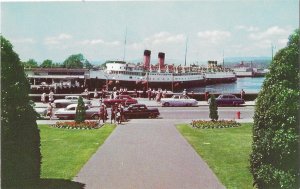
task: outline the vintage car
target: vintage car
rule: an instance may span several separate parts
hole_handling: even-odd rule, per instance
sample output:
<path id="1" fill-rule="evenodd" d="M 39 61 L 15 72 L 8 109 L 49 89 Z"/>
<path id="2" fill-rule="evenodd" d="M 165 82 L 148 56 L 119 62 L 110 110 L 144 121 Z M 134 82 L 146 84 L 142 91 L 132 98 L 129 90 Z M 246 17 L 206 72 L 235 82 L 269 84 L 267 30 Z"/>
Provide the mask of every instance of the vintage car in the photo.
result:
<path id="1" fill-rule="evenodd" d="M 230 94 L 225 94 L 227 95 L 223 94 L 225 95 L 220 95 L 216 98 L 216 102 L 218 106 L 238 106 L 245 103 L 245 101 L 243 99 L 239 98 L 234 95 Z M 208 99 L 208 103 L 210 104 L 211 99 Z"/>
<path id="2" fill-rule="evenodd" d="M 120 103 L 124 105 L 124 106 L 128 106 L 132 104 L 136 104 L 138 102 L 136 101 L 138 100 L 134 99 L 128 95 L 120 95 L 118 96 L 114 99 L 106 99 L 102 102 L 107 106 L 110 107 L 112 105 L 116 104 L 120 104 Z"/>
<path id="3" fill-rule="evenodd" d="M 194 99 L 191 98 L 186 95 L 174 95 L 170 98 L 162 98 L 161 101 L 162 106 L 168 107 L 169 106 L 197 106 L 198 102 Z"/>
<path id="4" fill-rule="evenodd" d="M 77 104 L 73 104 L 69 105 L 65 108 L 61 108 L 56 111 L 54 115 L 58 118 L 61 119 L 75 119 Z M 87 119 L 99 119 L 99 109 L 97 108 L 90 108 L 89 105 L 85 104 L 86 118 Z"/>
<path id="5" fill-rule="evenodd" d="M 65 96 L 65 99 L 60 99 L 54 100 L 54 105 L 56 108 L 60 108 L 65 107 L 71 104 L 77 104 L 78 102 L 79 96 Z M 85 104 L 89 104 L 90 106 L 91 102 L 92 101 L 85 99 L 83 99 L 83 101 Z"/>
<path id="6" fill-rule="evenodd" d="M 144 104 L 131 104 L 133 105 L 129 105 L 129 107 L 124 110 L 124 116 L 126 119 L 135 118 L 157 118 L 160 114 L 157 108 L 149 108 Z"/>

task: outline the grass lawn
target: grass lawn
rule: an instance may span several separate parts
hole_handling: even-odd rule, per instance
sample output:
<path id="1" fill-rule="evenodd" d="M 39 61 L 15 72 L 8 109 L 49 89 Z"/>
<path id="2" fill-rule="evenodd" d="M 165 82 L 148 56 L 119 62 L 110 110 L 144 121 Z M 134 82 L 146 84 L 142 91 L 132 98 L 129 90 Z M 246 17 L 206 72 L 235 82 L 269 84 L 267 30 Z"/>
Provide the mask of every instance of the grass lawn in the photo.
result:
<path id="1" fill-rule="evenodd" d="M 109 125 L 104 126 L 100 129 L 88 130 L 83 130 L 63 129 L 50 127 L 46 125 L 39 125 L 41 140 L 42 165 L 41 169 L 41 178 L 55 178 L 71 180 L 80 170 L 83 166 L 88 160 L 104 142 L 105 140 L 111 133 L 114 130 L 115 126 Z"/>
<path id="2" fill-rule="evenodd" d="M 203 158 L 225 186 L 225 187 L 230 189 L 239 188 L 247 189 L 248 188 L 252 188 L 252 176 L 249 171 L 249 155 L 251 150 L 252 136 L 252 124 L 242 124 L 242 126 L 237 128 L 215 129 L 194 129 L 188 125 L 184 124 L 182 125 L 178 125 L 177 128 L 181 133 L 193 147 L 197 152 Z"/>

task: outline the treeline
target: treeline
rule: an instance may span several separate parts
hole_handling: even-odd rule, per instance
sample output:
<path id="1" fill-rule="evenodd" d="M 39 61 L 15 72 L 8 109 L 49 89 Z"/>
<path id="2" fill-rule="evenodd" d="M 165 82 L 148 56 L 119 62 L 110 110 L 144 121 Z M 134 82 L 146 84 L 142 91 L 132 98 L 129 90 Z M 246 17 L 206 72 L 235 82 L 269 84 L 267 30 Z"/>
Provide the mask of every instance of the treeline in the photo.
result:
<path id="1" fill-rule="evenodd" d="M 70 55 L 66 60 L 61 63 L 56 63 L 49 59 L 44 60 L 39 66 L 38 62 L 33 59 L 29 59 L 28 61 L 22 63 L 25 69 L 26 68 L 85 68 L 89 69 L 93 68 L 93 65 L 81 54 L 73 54 L 75 55 Z"/>

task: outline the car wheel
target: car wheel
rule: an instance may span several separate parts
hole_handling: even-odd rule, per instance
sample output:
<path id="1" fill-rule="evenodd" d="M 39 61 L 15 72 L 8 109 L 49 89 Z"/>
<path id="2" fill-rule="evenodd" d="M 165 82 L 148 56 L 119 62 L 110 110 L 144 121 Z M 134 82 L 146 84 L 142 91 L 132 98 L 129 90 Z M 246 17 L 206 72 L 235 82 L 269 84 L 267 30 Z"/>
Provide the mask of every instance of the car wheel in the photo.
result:
<path id="1" fill-rule="evenodd" d="M 150 113 L 149 116 L 149 118 L 155 118 L 156 116 L 152 113 Z"/>
<path id="2" fill-rule="evenodd" d="M 163 105 L 167 107 L 171 106 L 170 105 L 170 103 L 169 102 L 165 102 Z"/>
<path id="3" fill-rule="evenodd" d="M 96 114 L 92 116 L 93 119 L 98 120 L 99 120 L 99 115 Z"/>

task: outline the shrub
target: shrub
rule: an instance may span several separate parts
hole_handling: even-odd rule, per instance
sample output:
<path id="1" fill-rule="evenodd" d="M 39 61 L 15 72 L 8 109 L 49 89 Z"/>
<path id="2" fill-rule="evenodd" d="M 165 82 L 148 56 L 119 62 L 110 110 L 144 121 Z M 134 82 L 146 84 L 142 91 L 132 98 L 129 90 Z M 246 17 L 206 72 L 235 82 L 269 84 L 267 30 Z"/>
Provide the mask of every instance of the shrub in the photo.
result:
<path id="1" fill-rule="evenodd" d="M 209 112 L 209 117 L 210 117 L 212 121 L 214 121 L 218 120 L 218 109 L 215 97 L 214 95 L 211 95 L 209 106 L 210 114 Z"/>
<path id="2" fill-rule="evenodd" d="M 78 104 L 76 110 L 76 114 L 75 121 L 76 123 L 80 123 L 85 121 L 85 116 L 86 112 L 85 109 L 85 105 L 83 101 L 83 98 L 80 96 L 78 100 Z"/>
<path id="3" fill-rule="evenodd" d="M 254 117 L 253 134 L 252 153 L 250 157 L 251 171 L 254 178 L 254 184 L 259 188 L 299 188 L 299 139 L 299 96 L 300 98 L 299 82 L 299 29 L 289 38 L 288 46 L 278 52 L 275 56 L 270 66 L 270 72 L 266 77 L 265 81 L 257 99 Z"/>
<path id="4" fill-rule="evenodd" d="M 97 121 L 88 121 L 77 123 L 74 121 L 67 121 L 65 122 L 56 122 L 56 124 L 52 126 L 55 127 L 59 128 L 74 129 L 96 129 L 101 127 L 101 125 L 100 127 Z"/>
<path id="5" fill-rule="evenodd" d="M 41 161 L 40 144 L 40 139 L 39 130 L 36 123 L 37 114 L 33 108 L 33 105 L 29 98 L 30 85 L 25 75 L 23 66 L 21 64 L 18 55 L 13 51 L 13 47 L 10 42 L 1 36 L 1 113 L 2 115 L 1 124 L 1 180 L 2 188 L 22 188 L 30 182 L 37 181 L 40 177 L 40 165 Z"/>
<path id="6" fill-rule="evenodd" d="M 191 124 L 193 128 L 206 129 L 223 128 L 238 127 L 242 124 L 236 122 L 236 121 L 231 120 L 227 121 L 228 120 L 213 121 L 197 120 L 193 120 Z"/>

